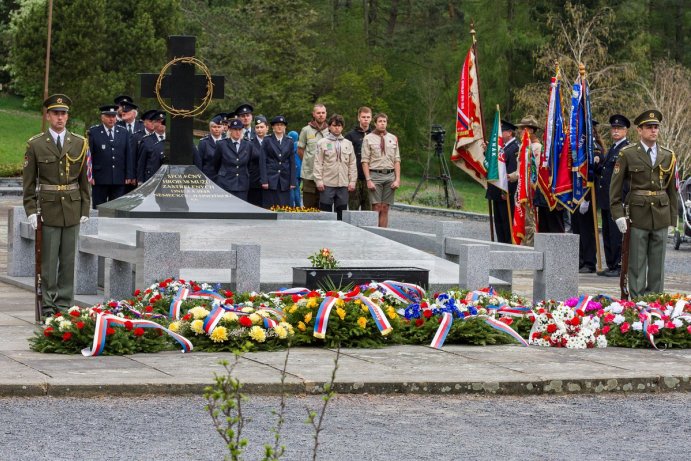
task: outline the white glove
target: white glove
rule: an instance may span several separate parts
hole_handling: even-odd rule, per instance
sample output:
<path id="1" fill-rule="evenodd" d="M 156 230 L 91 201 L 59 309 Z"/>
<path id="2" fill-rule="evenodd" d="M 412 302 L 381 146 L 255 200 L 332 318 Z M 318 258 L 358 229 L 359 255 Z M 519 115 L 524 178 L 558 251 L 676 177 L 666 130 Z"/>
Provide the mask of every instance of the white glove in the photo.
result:
<path id="1" fill-rule="evenodd" d="M 589 201 L 585 201 L 585 200 L 580 203 L 579 210 L 580 214 L 586 214 L 589 208 Z"/>
<path id="2" fill-rule="evenodd" d="M 626 233 L 627 227 L 626 217 L 622 217 L 615 220 L 615 222 L 617 226 L 622 234 Z"/>
<path id="3" fill-rule="evenodd" d="M 87 216 L 82 216 L 80 219 L 80 223 L 82 224 L 86 223 L 89 219 L 89 217 Z"/>
<path id="4" fill-rule="evenodd" d="M 28 216 L 28 220 L 33 229 L 36 230 L 37 228 L 38 221 L 37 220 L 37 214 L 33 214 Z"/>

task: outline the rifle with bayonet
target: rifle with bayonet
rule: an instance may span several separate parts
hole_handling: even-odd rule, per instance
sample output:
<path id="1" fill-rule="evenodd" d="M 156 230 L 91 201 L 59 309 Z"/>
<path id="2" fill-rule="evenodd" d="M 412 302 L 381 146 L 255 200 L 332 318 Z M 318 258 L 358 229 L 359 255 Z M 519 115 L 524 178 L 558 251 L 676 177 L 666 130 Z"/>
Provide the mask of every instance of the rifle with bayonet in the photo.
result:
<path id="1" fill-rule="evenodd" d="M 42 274 L 41 270 L 42 260 L 41 250 L 42 244 L 42 220 L 40 202 L 40 195 L 37 199 L 37 208 L 36 217 L 37 221 L 35 233 L 35 321 L 40 324 L 42 316 L 42 307 L 43 303 L 42 298 Z"/>
<path id="2" fill-rule="evenodd" d="M 621 300 L 629 300 L 628 277 L 629 253 L 630 242 L 631 224 L 630 220 L 627 217 L 627 224 L 626 231 L 622 237 L 621 264 L 620 278 Z"/>

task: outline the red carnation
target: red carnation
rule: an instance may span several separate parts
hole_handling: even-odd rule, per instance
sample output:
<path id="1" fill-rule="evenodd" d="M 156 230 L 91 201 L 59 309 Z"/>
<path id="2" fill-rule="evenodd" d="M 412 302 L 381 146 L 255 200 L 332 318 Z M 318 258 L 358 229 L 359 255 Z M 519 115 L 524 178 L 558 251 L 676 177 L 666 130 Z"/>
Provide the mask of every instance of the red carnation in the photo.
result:
<path id="1" fill-rule="evenodd" d="M 225 290 L 225 296 L 229 298 L 232 298 L 234 295 L 234 293 L 230 290 Z"/>
<path id="2" fill-rule="evenodd" d="M 610 314 L 606 314 L 603 319 L 605 323 L 609 323 L 613 322 L 614 318 L 615 318 L 614 314 L 608 313 Z"/>
<path id="3" fill-rule="evenodd" d="M 50 327 L 45 328 L 43 332 L 43 333 L 45 337 L 49 337 L 52 333 L 54 330 L 54 328 L 49 326 Z"/>
<path id="4" fill-rule="evenodd" d="M 690 335 L 691 333 L 691 325 L 688 325 L 687 327 L 687 331 Z"/>
<path id="5" fill-rule="evenodd" d="M 84 322 L 80 321 L 78 321 L 77 323 L 76 321 L 76 325 L 75 323 L 77 329 L 80 330 L 85 326 Z"/>
<path id="6" fill-rule="evenodd" d="M 69 312 L 69 315 L 74 317 L 78 317 L 82 314 L 79 311 L 75 310 Z"/>
<path id="7" fill-rule="evenodd" d="M 647 329 L 648 334 L 655 335 L 659 333 L 659 329 L 658 325 L 654 324 L 650 324 Z"/>
<path id="8" fill-rule="evenodd" d="M 547 332 L 551 334 L 557 331 L 557 325 L 555 324 L 550 324 L 548 325 L 547 326 Z"/>
<path id="9" fill-rule="evenodd" d="M 106 330 L 106 334 L 107 336 L 112 335 L 115 333 L 115 329 L 111 327 L 108 327 Z"/>
<path id="10" fill-rule="evenodd" d="M 313 298 L 321 296 L 315 291 L 311 291 L 307 294 L 307 298 Z"/>
<path id="11" fill-rule="evenodd" d="M 127 331 L 131 331 L 134 327 L 133 322 L 129 321 L 125 321 L 127 322 L 124 322 L 124 326 Z"/>
<path id="12" fill-rule="evenodd" d="M 513 322 L 513 318 L 509 317 L 500 317 L 499 320 L 507 325 L 511 325 Z"/>
<path id="13" fill-rule="evenodd" d="M 668 329 L 672 329 L 676 328 L 676 327 L 673 322 L 669 321 L 666 321 L 664 327 Z"/>
<path id="14" fill-rule="evenodd" d="M 72 337 L 72 333 L 70 332 L 65 332 L 64 334 L 63 332 L 62 339 L 64 341 L 69 341 Z"/>
<path id="15" fill-rule="evenodd" d="M 153 306 L 149 305 L 148 304 L 145 308 L 145 312 L 149 313 L 153 312 Z"/>
<path id="16" fill-rule="evenodd" d="M 532 313 L 530 316 L 529 314 L 529 318 L 530 322 L 534 323 L 536 318 L 535 317 Z"/>
<path id="17" fill-rule="evenodd" d="M 134 329 L 133 334 L 134 336 L 139 337 L 143 335 L 144 335 L 144 328 L 138 327 Z"/>
<path id="18" fill-rule="evenodd" d="M 620 326 L 620 332 L 624 334 L 628 332 L 630 328 L 630 324 L 627 322 L 623 322 Z"/>
<path id="19" fill-rule="evenodd" d="M 605 325 L 602 329 L 602 334 L 606 335 L 608 334 L 610 330 L 610 326 L 609 325 Z"/>
<path id="20" fill-rule="evenodd" d="M 139 296 L 141 294 L 141 290 L 140 289 L 136 289 L 133 294 L 135 295 L 133 296 Z"/>
<path id="21" fill-rule="evenodd" d="M 430 319 L 428 318 L 432 317 L 433 313 L 431 309 L 426 309 L 422 311 L 424 317 Z"/>
<path id="22" fill-rule="evenodd" d="M 583 310 L 581 309 L 577 309 L 576 312 L 576 314 L 580 316 L 584 316 L 585 314 Z"/>
<path id="23" fill-rule="evenodd" d="M 416 327 L 420 327 L 425 324 L 424 319 L 418 317 L 415 322 Z"/>
<path id="24" fill-rule="evenodd" d="M 538 332 L 534 332 L 532 335 L 532 339 L 539 339 L 541 335 L 542 334 Z"/>
<path id="25" fill-rule="evenodd" d="M 179 282 L 184 285 L 186 282 L 184 279 L 179 279 Z M 193 283 L 195 282 L 190 282 Z"/>
<path id="26" fill-rule="evenodd" d="M 54 316 L 55 318 L 62 317 L 62 312 L 58 312 L 54 314 Z"/>
<path id="27" fill-rule="evenodd" d="M 421 308 L 424 309 L 430 306 L 429 305 L 426 301 L 424 303 L 423 301 L 420 305 Z"/>
<path id="28" fill-rule="evenodd" d="M 291 296 L 293 303 L 297 303 L 301 297 L 299 295 L 295 294 L 294 294 Z"/>
<path id="29" fill-rule="evenodd" d="M 159 287 L 162 288 L 166 288 L 168 286 L 168 282 L 164 281 L 160 283 L 159 282 Z"/>
<path id="30" fill-rule="evenodd" d="M 112 308 L 116 308 L 118 305 L 119 304 L 115 301 L 112 301 L 108 303 L 108 306 Z"/>
<path id="31" fill-rule="evenodd" d="M 229 305 L 235 304 L 234 303 L 234 299 L 231 297 L 224 299 L 224 304 Z"/>
<path id="32" fill-rule="evenodd" d="M 327 291 L 325 295 L 325 296 L 330 297 L 336 297 L 338 296 L 338 292 L 331 291 Z"/>
<path id="33" fill-rule="evenodd" d="M 247 327 L 251 327 L 252 325 L 252 321 L 246 316 L 242 316 L 239 318 L 239 322 L 241 326 Z"/>
<path id="34" fill-rule="evenodd" d="M 581 320 L 579 316 L 575 316 L 570 320 L 566 322 L 573 326 L 579 326 L 580 324 L 580 320 Z"/>
<path id="35" fill-rule="evenodd" d="M 186 313 L 188 314 L 185 314 L 182 318 L 183 321 L 187 321 L 191 319 L 192 318 L 192 314 L 190 313 Z"/>

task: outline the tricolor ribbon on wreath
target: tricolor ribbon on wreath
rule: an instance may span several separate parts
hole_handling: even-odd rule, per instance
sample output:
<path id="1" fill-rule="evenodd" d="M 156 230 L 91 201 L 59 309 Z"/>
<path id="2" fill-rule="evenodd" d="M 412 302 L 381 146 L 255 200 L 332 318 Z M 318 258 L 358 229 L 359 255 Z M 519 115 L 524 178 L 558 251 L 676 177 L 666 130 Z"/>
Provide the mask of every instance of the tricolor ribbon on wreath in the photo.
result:
<path id="1" fill-rule="evenodd" d="M 670 307 L 664 310 L 644 305 L 639 305 L 642 324 L 642 331 L 645 337 L 656 350 L 660 350 L 655 343 L 653 329 L 651 327 L 653 316 L 662 319 L 665 319 L 670 322 L 676 319 L 683 320 L 691 324 L 691 315 L 684 313 L 684 309 L 687 302 L 683 299 L 679 299 L 675 304 L 674 308 Z"/>

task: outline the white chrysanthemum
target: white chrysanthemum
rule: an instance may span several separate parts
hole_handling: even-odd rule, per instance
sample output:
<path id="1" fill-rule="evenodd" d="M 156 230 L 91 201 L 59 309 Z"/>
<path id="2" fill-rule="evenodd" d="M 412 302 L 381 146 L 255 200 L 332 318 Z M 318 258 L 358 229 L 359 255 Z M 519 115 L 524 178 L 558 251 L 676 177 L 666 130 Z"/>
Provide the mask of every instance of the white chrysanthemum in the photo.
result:
<path id="1" fill-rule="evenodd" d="M 631 327 L 633 330 L 640 331 L 642 330 L 642 322 L 638 321 L 637 322 L 633 322 L 631 325 Z"/>
<path id="2" fill-rule="evenodd" d="M 259 325 L 257 324 L 263 323 L 263 318 L 259 315 L 257 313 L 253 313 L 248 316 L 254 325 Z"/>
<path id="3" fill-rule="evenodd" d="M 599 348 L 603 348 L 607 347 L 608 343 L 607 344 L 607 339 L 605 335 L 599 335 L 596 340 L 596 347 Z"/>
<path id="4" fill-rule="evenodd" d="M 376 291 L 369 297 L 372 299 L 379 299 L 383 298 L 383 294 L 381 292 L 377 291 Z"/>
<path id="5" fill-rule="evenodd" d="M 613 302 L 606 310 L 611 312 L 615 314 L 619 314 L 623 312 L 624 308 L 621 304 L 617 302 Z"/>
<path id="6" fill-rule="evenodd" d="M 196 306 L 189 310 L 189 313 L 192 314 L 193 318 L 196 320 L 200 320 L 204 319 L 209 315 L 209 311 L 203 307 L 199 306 Z"/>
<path id="7" fill-rule="evenodd" d="M 70 320 L 64 319 L 62 316 L 59 321 L 58 327 L 60 331 L 67 331 L 72 326 L 72 322 Z"/>
<path id="8" fill-rule="evenodd" d="M 70 314 L 74 312 L 78 312 L 81 313 L 81 308 L 77 306 L 74 306 L 68 309 L 68 313 Z"/>
<path id="9" fill-rule="evenodd" d="M 625 317 L 622 315 L 618 314 L 614 316 L 613 322 L 618 325 L 619 325 L 625 321 Z"/>
<path id="10" fill-rule="evenodd" d="M 257 311 L 257 314 L 261 316 L 266 318 L 270 317 L 271 313 L 265 310 L 259 310 L 261 311 Z"/>
<path id="11" fill-rule="evenodd" d="M 225 312 L 223 316 L 223 320 L 229 322 L 236 322 L 238 321 L 238 317 L 236 313 L 232 312 Z"/>

